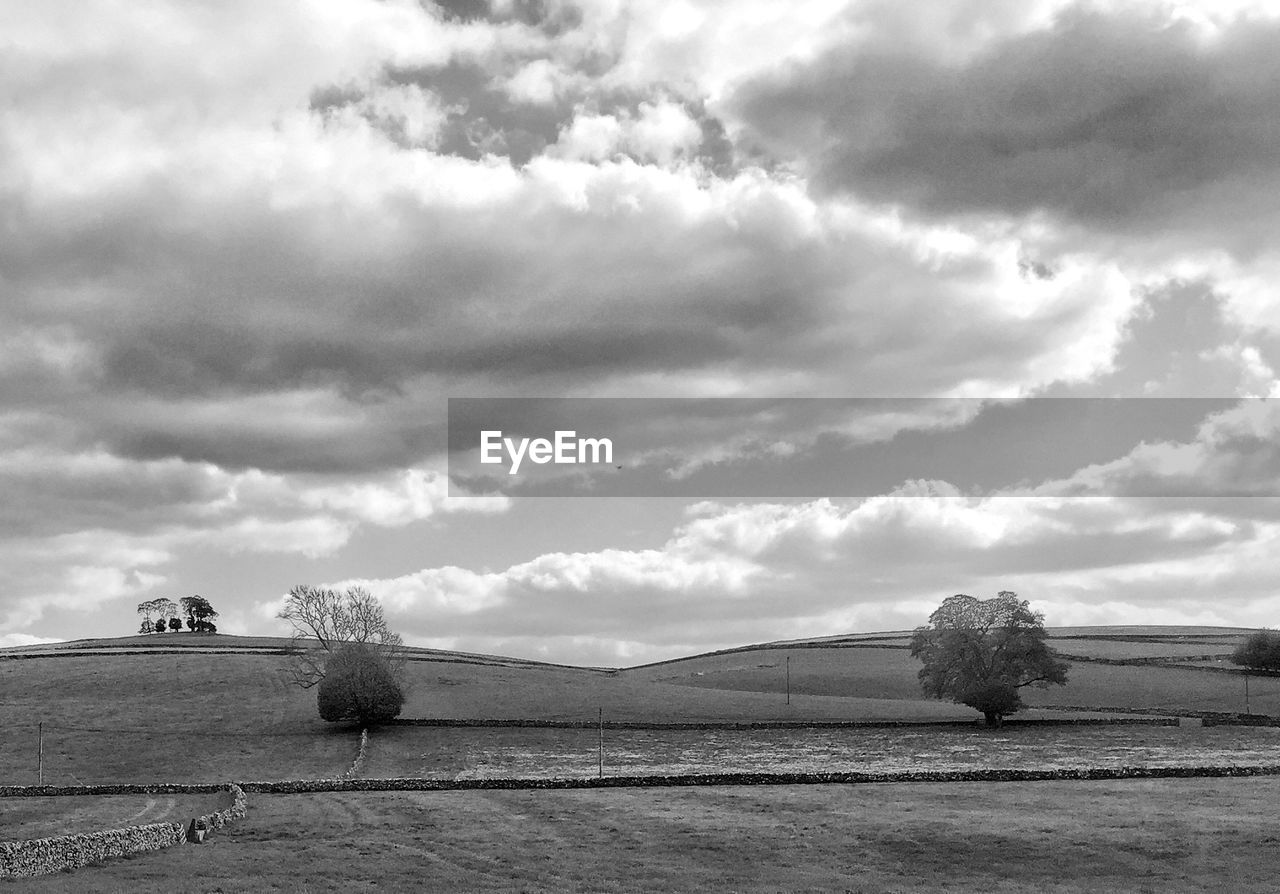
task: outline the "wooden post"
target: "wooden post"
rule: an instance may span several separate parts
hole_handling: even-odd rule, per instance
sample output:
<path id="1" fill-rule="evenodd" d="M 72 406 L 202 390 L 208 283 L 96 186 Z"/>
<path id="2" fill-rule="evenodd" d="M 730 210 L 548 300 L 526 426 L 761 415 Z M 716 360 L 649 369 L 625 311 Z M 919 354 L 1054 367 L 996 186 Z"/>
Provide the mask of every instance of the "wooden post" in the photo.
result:
<path id="1" fill-rule="evenodd" d="M 43 786 L 43 722 L 38 722 L 38 783 Z"/>
<path id="2" fill-rule="evenodd" d="M 790 657 L 789 654 L 786 658 L 786 704 L 790 706 Z"/>
<path id="3" fill-rule="evenodd" d="M 598 721 L 598 777 L 603 778 L 603 733 L 602 708 L 599 708 Z"/>
<path id="4" fill-rule="evenodd" d="M 1244 676 L 1245 688 L 1246 714 L 1251 714 L 1249 692 L 1249 675 L 1247 671 Z"/>

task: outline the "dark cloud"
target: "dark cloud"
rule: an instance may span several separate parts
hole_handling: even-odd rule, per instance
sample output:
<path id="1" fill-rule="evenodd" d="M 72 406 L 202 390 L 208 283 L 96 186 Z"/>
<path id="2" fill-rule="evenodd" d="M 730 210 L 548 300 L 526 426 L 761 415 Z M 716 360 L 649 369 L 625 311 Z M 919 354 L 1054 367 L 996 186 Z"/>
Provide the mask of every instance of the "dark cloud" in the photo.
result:
<path id="1" fill-rule="evenodd" d="M 1254 190 L 1275 186 L 1280 157 L 1280 24 L 1240 19 L 1212 38 L 1202 39 L 1191 27 L 1135 12 L 1100 12 L 1081 7 L 1064 11 L 1049 28 L 1001 40 L 964 63 L 947 64 L 905 47 L 836 48 L 815 61 L 746 85 L 733 100 L 748 125 L 747 134 L 784 155 L 794 154 L 822 190 L 843 191 L 940 213 L 1047 211 L 1082 222 L 1119 228 L 1149 227 L 1209 203 L 1254 202 Z"/>

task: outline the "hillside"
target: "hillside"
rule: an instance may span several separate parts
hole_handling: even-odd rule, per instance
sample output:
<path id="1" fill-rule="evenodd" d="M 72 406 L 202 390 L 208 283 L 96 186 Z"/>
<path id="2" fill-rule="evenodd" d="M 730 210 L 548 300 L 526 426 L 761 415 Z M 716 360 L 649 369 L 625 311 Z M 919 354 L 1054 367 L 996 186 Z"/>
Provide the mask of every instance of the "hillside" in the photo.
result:
<path id="1" fill-rule="evenodd" d="M 0 747 L 0 782 L 35 782 L 38 738 L 43 724 L 45 780 L 57 782 L 310 778 L 335 775 L 351 764 L 359 731 L 318 720 L 314 692 L 291 686 L 285 668 L 287 639 L 177 634 L 90 640 L 0 651 L 0 723 L 7 732 Z M 559 666 L 524 660 L 421 649 L 408 650 L 406 718 L 521 719 L 592 722 L 599 718 L 636 723 L 790 721 L 971 720 L 976 712 L 950 703 L 921 699 L 904 632 L 750 646 L 620 670 Z M 1031 709 L 1019 718 L 1087 716 L 1080 711 L 1149 713 L 1244 712 L 1244 677 L 1222 659 L 1246 631 L 1235 628 L 1069 628 L 1052 632 L 1055 649 L 1074 657 L 1068 686 L 1026 692 Z M 427 752 L 448 740 L 440 731 L 405 727 L 379 734 L 381 772 L 402 772 L 433 764 Z M 1280 716 L 1280 678 L 1250 678 L 1249 709 Z"/>
<path id="2" fill-rule="evenodd" d="M 1024 690 L 1024 700 L 1028 705 L 1117 710 L 1188 712 L 1245 712 L 1244 674 L 1226 659 L 1250 628 L 1124 626 L 1058 628 L 1049 630 L 1050 645 L 1073 664 L 1067 686 Z M 630 668 L 622 673 L 639 679 L 706 689 L 762 693 L 787 691 L 797 695 L 911 700 L 920 697 L 916 676 L 920 664 L 909 656 L 909 631 L 859 634 L 747 646 Z M 1280 714 L 1280 678 L 1250 676 L 1248 708 L 1254 713 Z"/>

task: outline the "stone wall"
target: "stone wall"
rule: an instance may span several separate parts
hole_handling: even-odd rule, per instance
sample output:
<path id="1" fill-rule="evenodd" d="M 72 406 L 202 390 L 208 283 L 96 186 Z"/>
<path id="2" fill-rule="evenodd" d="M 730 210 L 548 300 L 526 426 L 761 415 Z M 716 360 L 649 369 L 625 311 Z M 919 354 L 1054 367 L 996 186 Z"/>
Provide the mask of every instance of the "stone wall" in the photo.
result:
<path id="1" fill-rule="evenodd" d="M 0 843 L 0 878 L 24 878 L 70 870 L 113 857 L 158 850 L 188 841 L 188 831 L 179 823 L 154 823 L 145 825 L 52 837 Z M 247 812 L 247 802 L 244 791 L 237 785 L 233 784 L 212 790 L 228 790 L 232 797 L 232 805 L 222 810 L 193 819 L 192 827 L 204 831 L 222 828 L 233 819 L 243 818 Z M 61 787 L 62 792 L 33 791 L 22 794 L 85 794 L 84 787 Z M 34 789 L 52 789 L 41 786 Z M 194 787 L 206 791 L 204 786 Z M 95 792 L 103 794 L 120 792 Z"/>
<path id="2" fill-rule="evenodd" d="M 18 878 L 38 876 L 76 868 L 108 858 L 161 849 L 182 843 L 185 837 L 182 824 L 156 823 L 128 828 L 12 842 L 0 842 L 0 878 Z"/>

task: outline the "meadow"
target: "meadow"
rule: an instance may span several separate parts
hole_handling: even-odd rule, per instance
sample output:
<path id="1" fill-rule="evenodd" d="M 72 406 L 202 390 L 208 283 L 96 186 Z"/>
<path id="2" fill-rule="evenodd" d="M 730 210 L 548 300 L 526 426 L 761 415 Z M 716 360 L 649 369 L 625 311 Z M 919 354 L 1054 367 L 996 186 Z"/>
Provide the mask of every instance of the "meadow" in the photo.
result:
<path id="1" fill-rule="evenodd" d="M 1280 762 L 1280 728 L 1131 726 L 1048 727 L 1012 723 L 993 731 L 948 727 L 725 730 L 605 730 L 602 738 L 592 729 L 503 729 L 386 727 L 370 735 L 365 774 L 370 777 L 510 778 L 595 777 L 602 754 L 604 776 L 699 774 L 723 772 L 778 773 L 941 771 L 991 768 L 1028 770 L 1136 766 L 1253 766 Z"/>
<path id="2" fill-rule="evenodd" d="M 627 890 L 647 889 L 916 891 L 935 889 L 943 878 L 949 890 L 1272 890 L 1280 828 L 1271 810 L 1280 779 L 786 786 L 740 788 L 250 795 L 250 817 L 217 834 L 210 845 L 113 861 L 75 873 L 77 890 L 356 890 L 426 886 L 487 890 Z M 0 664 L 0 784 L 36 782 L 38 724 L 43 724 L 46 783 L 201 782 L 334 778 L 351 767 L 360 730 L 318 720 L 314 693 L 290 685 L 278 639 L 176 635 L 14 649 Z M 605 729 L 604 774 L 1280 764 L 1280 728 L 1228 726 L 1044 726 L 1029 721 L 1243 711 L 1243 676 L 1176 666 L 1187 657 L 1230 652 L 1241 632 L 1152 629 L 1107 634 L 1068 630 L 1055 642 L 1064 652 L 1102 659 L 1163 659 L 1168 664 L 1073 663 L 1068 686 L 1026 693 L 1032 705 L 1001 729 L 932 725 L 893 728 Z M 903 633 L 741 649 L 629 669 L 572 668 L 499 657 L 414 650 L 405 664 L 409 690 L 404 717 L 650 723 L 953 722 L 977 719 L 970 708 L 921 698 Z M 456 778 L 596 776 L 600 732 L 594 728 L 440 727 L 405 724 L 373 729 L 360 776 Z M 121 795 L 106 797 L 0 798 L 0 836 L 13 839 L 186 817 L 222 805 L 218 795 Z M 1280 678 L 1250 678 L 1251 711 L 1280 716 Z M 23 883 L 32 890 L 63 890 L 64 878 Z"/>
<path id="3" fill-rule="evenodd" d="M 251 796 L 249 815 L 201 846 L 117 860 L 74 873 L 22 882 L 21 891 L 132 892 L 229 892 L 493 891 L 618 892 L 641 891 L 836 892 L 1044 892 L 1050 894 L 1107 891 L 1192 892 L 1271 892 L 1280 868 L 1280 832 L 1274 810 L 1280 779 L 1239 779 L 1048 783 L 888 784 L 595 791 L 382 793 Z"/>

